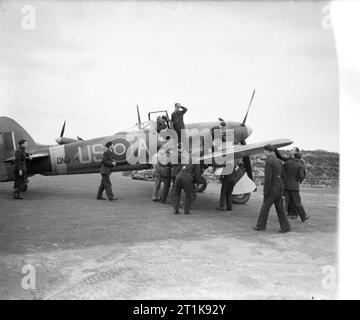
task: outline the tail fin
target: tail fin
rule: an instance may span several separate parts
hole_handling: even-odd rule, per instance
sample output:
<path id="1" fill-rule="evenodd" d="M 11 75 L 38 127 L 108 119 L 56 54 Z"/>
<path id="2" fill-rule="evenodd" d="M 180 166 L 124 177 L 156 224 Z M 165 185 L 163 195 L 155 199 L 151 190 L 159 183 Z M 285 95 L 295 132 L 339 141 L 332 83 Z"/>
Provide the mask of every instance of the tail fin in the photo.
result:
<path id="1" fill-rule="evenodd" d="M 10 174 L 9 170 L 9 166 L 4 163 L 3 164 L 3 160 L 8 158 L 14 155 L 14 153 L 17 148 L 19 139 L 23 139 L 27 140 L 28 144 L 28 150 L 30 151 L 35 150 L 37 146 L 35 142 L 25 129 L 20 126 L 17 122 L 10 118 L 6 117 L 0 117 L 0 181 L 6 181 Z"/>

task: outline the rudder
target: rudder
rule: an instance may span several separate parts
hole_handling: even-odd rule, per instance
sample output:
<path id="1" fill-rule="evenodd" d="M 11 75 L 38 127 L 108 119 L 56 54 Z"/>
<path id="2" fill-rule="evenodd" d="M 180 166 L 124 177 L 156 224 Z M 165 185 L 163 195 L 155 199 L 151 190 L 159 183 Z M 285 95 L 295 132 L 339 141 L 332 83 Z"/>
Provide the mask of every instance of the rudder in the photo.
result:
<path id="1" fill-rule="evenodd" d="M 12 180 L 13 171 L 9 165 L 4 163 L 3 160 L 14 156 L 14 153 L 18 146 L 18 141 L 21 139 L 25 139 L 28 143 L 28 148 L 29 152 L 36 149 L 36 143 L 26 130 L 17 123 L 17 122 L 10 118 L 6 117 L 0 117 L 0 181 L 5 181 Z"/>

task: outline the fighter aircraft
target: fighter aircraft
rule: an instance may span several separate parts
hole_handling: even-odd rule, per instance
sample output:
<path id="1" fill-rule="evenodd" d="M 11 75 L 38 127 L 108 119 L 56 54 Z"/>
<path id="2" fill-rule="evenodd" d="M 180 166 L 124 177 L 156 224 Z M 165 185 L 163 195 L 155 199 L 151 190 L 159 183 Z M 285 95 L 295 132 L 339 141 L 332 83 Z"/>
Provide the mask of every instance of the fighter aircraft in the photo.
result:
<path id="1" fill-rule="evenodd" d="M 135 130 L 131 136 L 136 137 L 137 133 L 146 139 L 134 140 L 129 138 L 129 132 L 119 132 L 113 135 L 86 140 L 79 137 L 76 139 L 64 137 L 65 127 L 66 122 L 64 122 L 59 138 L 56 139 L 57 145 L 50 146 L 37 144 L 25 129 L 20 126 L 16 121 L 7 117 L 0 117 L 0 182 L 14 181 L 14 153 L 17 147 L 17 142 L 22 138 L 28 141 L 27 151 L 32 154 L 32 158 L 28 162 L 28 177 L 38 174 L 46 176 L 93 173 L 98 173 L 101 165 L 102 155 L 105 150 L 105 143 L 113 140 L 115 159 L 117 164 L 112 171 L 130 171 L 151 169 L 151 159 L 147 156 L 145 162 L 133 164 L 128 162 L 126 155 L 129 148 L 133 148 L 135 144 L 146 153 L 148 152 L 148 137 L 151 127 L 156 125 L 156 120 L 150 118 L 155 114 L 166 115 L 169 119 L 167 110 L 148 112 L 148 121 L 142 122 L 140 117 L 139 108 L 137 107 L 138 122 Z M 289 145 L 293 142 L 288 139 L 278 139 L 252 144 L 246 144 L 246 139 L 252 134 L 252 129 L 246 125 L 246 120 L 255 91 L 254 90 L 245 116 L 242 122 L 226 121 L 226 129 L 234 129 L 234 138 L 232 152 L 235 160 L 242 160 L 248 177 L 252 179 L 252 173 L 249 155 L 263 152 L 263 147 L 269 143 L 278 148 Z M 219 118 L 219 121 L 186 124 L 185 129 L 208 130 L 210 135 L 210 129 L 218 125 L 223 119 Z M 235 203 L 244 203 L 249 199 L 250 193 L 234 196 Z M 207 185 L 206 177 L 202 176 L 202 183 L 197 186 L 199 192 L 204 191 Z M 214 152 L 202 156 L 202 160 L 218 156 Z M 165 143 L 164 139 L 158 142 L 158 147 Z M 27 190 L 27 186 L 23 186 L 23 191 Z M 222 154 L 228 152 L 223 149 Z"/>

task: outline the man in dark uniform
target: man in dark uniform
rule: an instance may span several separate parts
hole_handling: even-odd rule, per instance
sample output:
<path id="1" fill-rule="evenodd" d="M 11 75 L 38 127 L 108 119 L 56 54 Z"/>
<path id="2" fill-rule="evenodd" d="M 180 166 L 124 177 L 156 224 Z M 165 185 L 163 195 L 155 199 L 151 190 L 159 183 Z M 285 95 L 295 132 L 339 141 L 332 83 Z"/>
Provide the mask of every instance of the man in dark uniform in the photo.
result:
<path id="1" fill-rule="evenodd" d="M 187 109 L 179 103 L 175 103 L 174 111 L 171 116 L 171 118 L 172 128 L 176 131 L 178 138 L 178 143 L 182 142 L 181 141 L 181 130 L 186 128 L 183 120 L 183 115 L 186 113 Z"/>
<path id="2" fill-rule="evenodd" d="M 187 158 L 184 153 L 182 157 L 182 163 L 178 167 L 178 172 L 176 176 L 175 182 L 174 193 L 174 214 L 179 214 L 179 210 L 181 193 L 182 189 L 184 190 L 186 196 L 184 206 L 184 214 L 190 214 L 190 206 L 192 202 L 196 199 L 195 187 L 194 183 L 196 182 L 199 183 L 201 174 L 200 164 L 193 164 L 189 163 L 189 159 L 184 159 Z"/>
<path id="3" fill-rule="evenodd" d="M 116 161 L 114 161 L 114 156 L 113 151 L 114 147 L 112 142 L 107 142 L 106 145 L 105 145 L 107 149 L 103 154 L 102 160 L 102 164 L 100 170 L 101 177 L 102 177 L 100 185 L 98 189 L 97 198 L 99 200 L 106 200 L 102 196 L 104 189 L 106 192 L 107 196 L 110 201 L 118 200 L 118 198 L 113 196 L 112 185 L 110 180 L 111 168 L 115 166 L 116 166 Z"/>
<path id="4" fill-rule="evenodd" d="M 170 162 L 164 164 L 160 164 L 160 176 L 161 180 L 163 183 L 163 187 L 161 197 L 160 199 L 163 204 L 166 203 L 166 202 L 168 195 L 170 189 L 171 183 L 172 166 Z M 166 154 L 169 158 L 170 154 L 170 150 L 167 150 Z"/>
<path id="5" fill-rule="evenodd" d="M 300 185 L 306 177 L 306 171 L 304 162 L 301 159 L 301 154 L 300 149 L 296 147 L 291 150 L 292 157 L 288 157 L 281 155 L 279 151 L 275 149 L 275 154 L 280 160 L 284 161 L 284 168 L 286 177 L 285 182 L 285 190 L 286 208 L 288 212 L 288 216 L 293 219 L 296 219 L 299 215 L 303 223 L 304 222 L 311 217 L 307 215 L 301 202 L 300 191 Z"/>
<path id="6" fill-rule="evenodd" d="M 273 146 L 267 145 L 264 149 L 265 154 L 267 158 L 265 165 L 265 174 L 264 187 L 263 191 L 264 195 L 263 203 L 257 223 L 257 225 L 252 229 L 259 231 L 265 230 L 268 218 L 270 208 L 274 203 L 276 209 L 280 225 L 281 228 L 279 232 L 285 233 L 291 230 L 289 222 L 284 211 L 283 201 L 283 197 L 284 187 L 283 187 L 285 176 L 283 166 L 281 162 L 275 155 Z"/>
<path id="7" fill-rule="evenodd" d="M 236 163 L 234 163 L 232 172 L 229 174 L 220 176 L 220 181 L 222 182 L 220 200 L 219 206 L 215 209 L 222 211 L 225 210 L 225 203 L 226 205 L 226 209 L 230 211 L 232 210 L 232 193 L 235 185 L 241 178 L 244 174 L 244 173 Z"/>
<path id="8" fill-rule="evenodd" d="M 14 190 L 13 195 L 14 199 L 23 199 L 20 195 L 20 189 L 21 185 L 25 185 L 26 184 L 27 174 L 27 168 L 26 163 L 27 157 L 30 161 L 32 159 L 31 154 L 30 154 L 26 152 L 27 142 L 25 139 L 20 139 L 18 143 L 19 147 L 17 151 L 16 149 L 15 156 L 15 167 L 14 174 L 15 172 Z"/>
<path id="9" fill-rule="evenodd" d="M 180 163 L 176 164 L 173 164 L 171 170 L 171 189 L 170 194 L 172 202 L 174 198 L 175 186 L 175 182 L 177 174 L 179 170 Z"/>

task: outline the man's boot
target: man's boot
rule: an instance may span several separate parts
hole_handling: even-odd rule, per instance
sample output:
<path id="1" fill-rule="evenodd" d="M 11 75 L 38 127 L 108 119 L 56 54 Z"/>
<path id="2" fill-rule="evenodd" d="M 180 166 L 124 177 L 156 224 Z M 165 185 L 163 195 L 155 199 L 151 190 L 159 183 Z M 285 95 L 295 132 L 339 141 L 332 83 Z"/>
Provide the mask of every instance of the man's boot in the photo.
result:
<path id="1" fill-rule="evenodd" d="M 22 199 L 22 197 L 20 197 L 20 193 L 18 189 L 15 189 L 13 194 L 13 198 L 16 199 Z"/>

